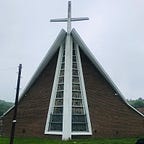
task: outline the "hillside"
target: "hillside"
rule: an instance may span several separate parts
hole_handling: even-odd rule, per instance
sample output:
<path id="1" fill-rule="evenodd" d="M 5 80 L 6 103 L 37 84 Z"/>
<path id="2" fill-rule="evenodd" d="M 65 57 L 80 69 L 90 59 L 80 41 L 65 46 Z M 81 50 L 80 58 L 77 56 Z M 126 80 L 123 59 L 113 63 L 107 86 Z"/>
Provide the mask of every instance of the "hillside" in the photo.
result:
<path id="1" fill-rule="evenodd" d="M 139 98 L 135 100 L 127 100 L 129 104 L 136 108 L 140 108 L 144 107 L 144 99 L 140 98 Z"/>
<path id="2" fill-rule="evenodd" d="M 4 115 L 2 114 L 5 113 L 13 104 L 14 103 L 3 101 L 5 100 L 0 100 L 0 116 Z"/>

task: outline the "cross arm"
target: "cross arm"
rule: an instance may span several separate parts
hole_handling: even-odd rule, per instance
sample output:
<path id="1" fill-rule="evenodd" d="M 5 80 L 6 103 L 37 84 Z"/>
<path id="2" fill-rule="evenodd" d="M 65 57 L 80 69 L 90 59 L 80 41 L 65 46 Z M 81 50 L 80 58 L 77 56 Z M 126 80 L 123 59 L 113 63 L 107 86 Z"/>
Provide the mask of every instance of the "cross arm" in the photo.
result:
<path id="1" fill-rule="evenodd" d="M 68 18 L 60 18 L 58 19 L 51 19 L 50 22 L 68 22 Z M 78 18 L 71 18 L 71 21 L 78 21 L 89 20 L 89 18 L 87 17 L 80 17 Z"/>

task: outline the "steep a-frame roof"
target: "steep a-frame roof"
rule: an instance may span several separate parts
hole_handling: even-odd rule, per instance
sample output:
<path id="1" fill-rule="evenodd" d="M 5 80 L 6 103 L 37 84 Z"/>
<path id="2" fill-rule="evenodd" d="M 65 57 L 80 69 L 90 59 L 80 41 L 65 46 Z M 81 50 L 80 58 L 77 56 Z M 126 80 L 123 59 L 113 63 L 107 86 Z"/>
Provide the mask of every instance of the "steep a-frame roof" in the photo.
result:
<path id="1" fill-rule="evenodd" d="M 93 54 L 91 52 L 84 42 L 81 38 L 80 36 L 75 29 L 74 30 L 73 28 L 71 33 L 73 38 L 78 44 L 87 57 L 89 58 L 94 65 L 104 77 L 112 87 L 115 91 L 117 96 L 119 96 L 124 102 L 125 103 L 131 108 L 142 116 L 144 117 L 144 115 L 137 110 L 129 104 L 126 100 L 123 95 L 118 88 L 114 83 L 109 76 L 105 71 L 101 65 L 97 60 Z"/>
<path id="2" fill-rule="evenodd" d="M 58 49 L 61 44 L 61 42 L 62 44 L 66 36 L 66 32 L 63 28 L 58 35 L 56 39 L 51 47 L 42 61 L 38 67 L 38 68 L 31 79 L 21 95 L 20 100 L 30 88 L 37 78 L 41 73 L 43 70 L 47 65 Z"/>
<path id="3" fill-rule="evenodd" d="M 109 76 L 105 71 L 100 64 L 96 59 L 95 57 L 91 52 L 75 29 L 72 29 L 71 34 L 71 35 L 75 42 L 79 45 L 81 49 L 90 60 L 103 76 L 115 91 L 116 92 L 116 96 L 119 96 L 124 102 L 127 106 L 131 108 L 136 112 L 142 116 L 144 117 L 144 115 L 137 110 L 129 104 L 128 104 L 123 95 L 118 88 L 113 82 Z M 24 97 L 27 92 L 31 87 L 37 78 L 41 73 L 46 66 L 54 55 L 58 49 L 59 47 L 63 42 L 64 41 L 67 34 L 65 30 L 63 28 L 58 35 L 56 39 L 48 52 L 40 64 L 38 68 L 34 74 L 30 81 L 24 90 L 20 97 L 20 101 L 22 97 Z M 5 115 L 12 109 L 14 108 L 12 107 L 3 115 Z"/>
<path id="4" fill-rule="evenodd" d="M 24 97 L 27 92 L 31 87 L 35 81 L 38 77 L 49 62 L 56 52 L 61 44 L 64 40 L 66 36 L 66 32 L 63 28 L 59 33 L 56 39 L 50 48 L 46 55 L 42 61 L 39 65 L 36 71 L 29 82 L 28 83 L 24 90 L 21 94 L 19 100 L 19 101 Z M 9 112 L 15 107 L 13 105 L 8 111 L 3 114 L 3 116 L 7 114 Z"/>

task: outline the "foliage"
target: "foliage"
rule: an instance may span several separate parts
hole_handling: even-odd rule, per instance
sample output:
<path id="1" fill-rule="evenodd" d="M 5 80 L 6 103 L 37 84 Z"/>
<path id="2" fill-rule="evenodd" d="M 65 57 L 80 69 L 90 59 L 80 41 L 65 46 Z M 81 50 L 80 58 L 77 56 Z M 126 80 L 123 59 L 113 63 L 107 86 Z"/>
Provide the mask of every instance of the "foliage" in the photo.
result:
<path id="1" fill-rule="evenodd" d="M 3 101 L 4 100 L 0 100 L 0 116 L 4 114 L 2 113 L 5 113 L 13 104 L 14 103 Z"/>
<path id="2" fill-rule="evenodd" d="M 139 98 L 135 100 L 128 100 L 128 103 L 133 106 L 133 107 L 138 108 L 144 107 L 144 99 L 140 98 Z"/>
<path id="3" fill-rule="evenodd" d="M 119 138 L 115 139 L 117 138 L 113 139 L 79 139 L 75 140 L 63 141 L 55 139 L 56 140 L 52 139 L 48 139 L 34 138 L 17 138 L 14 140 L 14 144 L 135 144 L 137 140 L 136 138 Z M 9 138 L 0 138 L 0 142 L 3 144 L 9 144 Z"/>

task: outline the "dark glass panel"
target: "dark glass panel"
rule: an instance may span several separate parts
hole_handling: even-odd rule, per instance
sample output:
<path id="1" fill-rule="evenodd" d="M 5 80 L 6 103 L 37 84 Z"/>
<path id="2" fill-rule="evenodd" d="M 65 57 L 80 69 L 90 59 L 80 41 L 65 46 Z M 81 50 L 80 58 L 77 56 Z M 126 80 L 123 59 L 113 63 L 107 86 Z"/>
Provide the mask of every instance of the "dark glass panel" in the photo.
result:
<path id="1" fill-rule="evenodd" d="M 74 77 L 73 75 L 72 82 L 77 83 L 79 82 L 79 77 Z"/>
<path id="2" fill-rule="evenodd" d="M 64 83 L 64 77 L 59 77 L 59 83 Z"/>
<path id="3" fill-rule="evenodd" d="M 55 107 L 53 113 L 54 114 L 62 114 L 63 112 L 63 107 Z"/>
<path id="4" fill-rule="evenodd" d="M 78 92 L 73 91 L 72 94 L 72 98 L 81 98 L 81 95 L 80 91 Z"/>
<path id="5" fill-rule="evenodd" d="M 86 115 L 72 115 L 72 122 L 81 122 L 86 123 Z"/>
<path id="6" fill-rule="evenodd" d="M 77 63 L 73 63 L 73 68 L 76 69 L 77 69 Z"/>
<path id="7" fill-rule="evenodd" d="M 72 106 L 82 106 L 82 99 L 73 99 L 72 102 Z"/>
<path id="8" fill-rule="evenodd" d="M 78 114 L 84 114 L 83 108 L 81 107 L 73 107 L 72 109 L 72 113 L 73 115 Z"/>
<path id="9" fill-rule="evenodd" d="M 62 131 L 62 123 L 50 123 L 49 130 L 54 131 Z"/>
<path id="10" fill-rule="evenodd" d="M 63 104 L 63 99 L 56 99 L 55 102 L 55 106 L 62 106 Z"/>
<path id="11" fill-rule="evenodd" d="M 60 76 L 63 76 L 64 74 L 64 70 L 60 70 Z"/>
<path id="12" fill-rule="evenodd" d="M 62 122 L 62 115 L 52 115 L 51 113 L 51 118 L 50 122 Z"/>
<path id="13" fill-rule="evenodd" d="M 72 90 L 80 90 L 80 85 L 78 84 L 72 84 Z"/>
<path id="14" fill-rule="evenodd" d="M 63 90 L 64 88 L 64 84 L 58 84 L 58 90 Z"/>
<path id="15" fill-rule="evenodd" d="M 73 56 L 73 62 L 76 62 L 76 56 Z"/>
<path id="16" fill-rule="evenodd" d="M 76 53 L 74 49 L 73 50 L 73 55 L 76 55 Z"/>
<path id="17" fill-rule="evenodd" d="M 63 98 L 63 91 L 59 91 L 61 92 L 57 92 L 56 97 L 57 98 Z"/>
<path id="18" fill-rule="evenodd" d="M 78 75 L 78 70 L 74 69 L 72 71 L 72 75 Z"/>
<path id="19" fill-rule="evenodd" d="M 65 57 L 62 57 L 62 62 L 65 62 Z"/>
<path id="20" fill-rule="evenodd" d="M 61 64 L 61 69 L 64 69 L 64 63 Z"/>
<path id="21" fill-rule="evenodd" d="M 72 131 L 87 131 L 87 124 L 83 123 L 79 124 L 81 123 L 73 123 L 72 126 Z"/>

